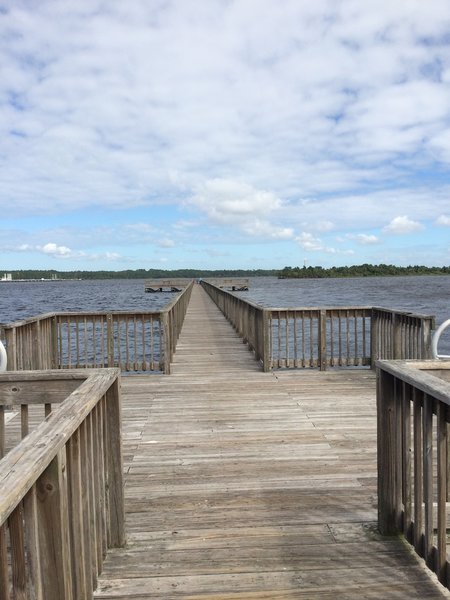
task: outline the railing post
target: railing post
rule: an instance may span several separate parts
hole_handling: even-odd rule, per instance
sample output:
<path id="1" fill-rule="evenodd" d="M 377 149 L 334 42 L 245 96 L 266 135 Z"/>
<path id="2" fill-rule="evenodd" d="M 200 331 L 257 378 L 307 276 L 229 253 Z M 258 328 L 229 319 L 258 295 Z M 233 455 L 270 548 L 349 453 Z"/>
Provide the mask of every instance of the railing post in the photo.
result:
<path id="1" fill-rule="evenodd" d="M 431 332 L 434 327 L 434 319 L 421 319 L 422 338 L 421 343 L 421 359 L 428 359 L 432 358 L 432 336 Z"/>
<path id="2" fill-rule="evenodd" d="M 59 368 L 58 351 L 58 331 L 57 318 L 55 315 L 51 320 L 51 354 L 52 368 L 55 369 Z"/>
<path id="3" fill-rule="evenodd" d="M 375 369 L 375 364 L 378 359 L 379 335 L 378 337 L 379 329 L 378 325 L 379 323 L 379 315 L 377 310 L 372 308 L 371 312 L 370 331 L 370 353 L 371 351 L 370 359 L 371 369 Z"/>
<path id="4" fill-rule="evenodd" d="M 113 316 L 111 313 L 107 313 L 106 317 L 107 331 L 107 357 L 108 367 L 114 367 L 114 345 Z"/>
<path id="5" fill-rule="evenodd" d="M 271 367 L 271 341 L 270 320 L 269 316 L 270 314 L 270 310 L 263 307 L 262 312 L 262 344 L 263 356 L 262 354 L 263 370 L 265 372 L 269 372 Z"/>
<path id="6" fill-rule="evenodd" d="M 161 314 L 162 329 L 163 337 L 161 347 L 163 362 L 163 370 L 164 374 L 170 374 L 171 353 L 170 334 L 170 330 L 168 313 L 166 312 Z"/>
<path id="7" fill-rule="evenodd" d="M 318 358 L 320 371 L 325 371 L 327 367 L 327 360 L 326 337 L 326 310 L 321 309 L 319 312 L 318 323 Z"/>
<path id="8" fill-rule="evenodd" d="M 109 501 L 109 523 L 110 541 L 112 547 L 123 547 L 126 541 L 125 532 L 124 495 L 123 470 L 122 441 L 121 423 L 122 424 L 121 408 L 120 385 L 120 378 L 118 377 L 106 393 L 106 398 L 107 412 L 106 416 L 107 422 L 107 457 L 108 462 L 107 469 L 108 477 L 107 486 Z"/>
<path id="9" fill-rule="evenodd" d="M 397 408 L 395 396 L 395 377 L 378 367 L 377 372 L 377 444 L 378 466 L 378 517 L 379 529 L 382 535 L 391 535 L 398 532 L 398 518 L 399 512 L 397 487 L 399 483 L 397 479 L 397 455 L 399 447 Z"/>

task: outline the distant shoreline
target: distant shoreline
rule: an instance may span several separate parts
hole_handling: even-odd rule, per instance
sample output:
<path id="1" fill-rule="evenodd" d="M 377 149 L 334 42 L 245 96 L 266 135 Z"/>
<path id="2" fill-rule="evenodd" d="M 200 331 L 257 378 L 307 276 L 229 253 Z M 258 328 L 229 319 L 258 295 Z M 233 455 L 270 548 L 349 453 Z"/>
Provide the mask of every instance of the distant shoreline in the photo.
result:
<path id="1" fill-rule="evenodd" d="M 365 264 L 361 265 L 325 268 L 320 266 L 288 267 L 281 269 L 257 269 L 253 270 L 237 269 L 220 269 L 216 270 L 186 269 L 170 270 L 146 269 L 114 271 L 89 271 L 23 270 L 6 269 L 5 274 L 11 275 L 11 279 L 0 279 L 0 283 L 23 282 L 51 282 L 93 280 L 128 279 L 188 278 L 193 279 L 216 277 L 277 277 L 281 279 L 345 278 L 354 277 L 379 277 L 402 276 L 439 275 L 450 275 L 450 266 L 438 267 L 429 267 L 418 265 L 403 267 L 392 265 L 382 264 L 376 265 Z"/>

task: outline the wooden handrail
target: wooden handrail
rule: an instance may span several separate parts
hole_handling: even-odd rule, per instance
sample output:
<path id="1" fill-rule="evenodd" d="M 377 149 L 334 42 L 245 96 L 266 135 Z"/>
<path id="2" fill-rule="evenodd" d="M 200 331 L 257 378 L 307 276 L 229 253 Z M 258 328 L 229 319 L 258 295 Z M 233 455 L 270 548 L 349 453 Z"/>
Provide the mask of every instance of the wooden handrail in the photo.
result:
<path id="1" fill-rule="evenodd" d="M 12 586 L 13 598 L 32 597 L 38 600 L 68 600 L 74 598 L 92 598 L 92 591 L 101 570 L 104 556 L 108 547 L 123 546 L 125 542 L 121 436 L 120 373 L 116 368 L 84 372 L 84 381 L 39 425 L 0 461 L 0 598 L 9 600 Z M 18 377 L 18 388 L 25 381 L 43 383 L 43 373 L 21 373 Z M 12 385 L 15 377 L 13 373 L 0 377 L 0 384 Z M 55 379 L 70 381 L 80 381 L 80 373 L 73 378 L 65 373 Z M 5 544 L 9 530 L 10 550 Z M 8 571 L 8 561 L 11 565 L 11 575 Z"/>
<path id="2" fill-rule="evenodd" d="M 124 371 L 157 371 L 170 372 L 170 365 L 189 300 L 193 284 L 192 282 L 165 307 L 158 311 L 112 311 L 106 312 L 92 311 L 48 313 L 32 318 L 3 325 L 8 357 L 9 368 L 13 370 L 118 367 Z"/>
<path id="3" fill-rule="evenodd" d="M 431 349 L 431 331 L 434 327 L 434 317 L 409 312 L 369 306 L 353 306 L 273 307 L 267 308 L 219 288 L 207 281 L 202 281 L 203 286 L 221 310 L 261 361 L 266 371 L 272 368 L 317 368 L 324 370 L 331 366 L 374 366 L 375 360 L 381 358 L 429 358 Z"/>
<path id="4" fill-rule="evenodd" d="M 201 283 L 262 364 L 265 371 L 275 368 L 317 368 L 324 370 L 330 367 L 361 366 L 374 366 L 376 359 L 425 359 L 431 356 L 431 334 L 434 327 L 434 317 L 403 311 L 367 306 L 263 307 L 204 280 Z M 192 282 L 161 311 L 134 311 L 48 313 L 39 317 L 4 326 L 9 367 L 15 370 L 66 368 L 83 368 L 116 367 L 128 372 L 155 371 L 170 373 L 170 367 L 194 282 Z"/>
<path id="5" fill-rule="evenodd" d="M 402 533 L 445 586 L 450 587 L 447 553 L 447 506 L 449 499 L 449 446 L 448 429 L 450 421 L 450 361 L 377 361 L 378 477 L 378 511 L 379 527 L 382 534 L 390 535 Z"/>

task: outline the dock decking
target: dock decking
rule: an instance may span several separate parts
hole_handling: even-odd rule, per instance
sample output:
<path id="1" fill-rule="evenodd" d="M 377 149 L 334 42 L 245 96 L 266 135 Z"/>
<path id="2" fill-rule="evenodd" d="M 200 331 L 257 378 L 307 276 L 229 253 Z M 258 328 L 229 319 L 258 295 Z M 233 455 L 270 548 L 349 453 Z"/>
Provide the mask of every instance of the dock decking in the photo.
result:
<path id="1" fill-rule="evenodd" d="M 243 599 L 377 599 L 450 598 L 448 593 L 409 548 L 399 538 L 381 538 L 377 532 L 375 376 L 369 370 L 305 371 L 276 371 L 266 374 L 201 287 L 195 285 L 170 375 L 135 376 L 122 378 L 123 404 L 127 548 L 109 551 L 95 596 L 99 599 Z"/>

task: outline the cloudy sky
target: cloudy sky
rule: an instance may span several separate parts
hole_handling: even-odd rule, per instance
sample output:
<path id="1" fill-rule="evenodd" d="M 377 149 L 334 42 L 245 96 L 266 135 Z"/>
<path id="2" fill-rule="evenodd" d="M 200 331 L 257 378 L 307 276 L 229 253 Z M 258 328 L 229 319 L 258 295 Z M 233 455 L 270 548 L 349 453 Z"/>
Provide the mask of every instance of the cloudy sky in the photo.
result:
<path id="1" fill-rule="evenodd" d="M 447 0 L 127 0 L 0 0 L 0 269 L 35 268 L 75 269 L 198 268 L 281 268 L 286 266 L 376 263 L 449 265 L 450 261 L 450 12 Z"/>

